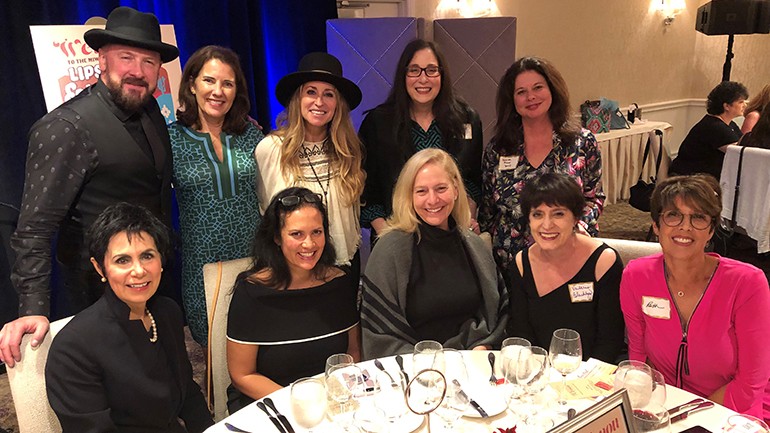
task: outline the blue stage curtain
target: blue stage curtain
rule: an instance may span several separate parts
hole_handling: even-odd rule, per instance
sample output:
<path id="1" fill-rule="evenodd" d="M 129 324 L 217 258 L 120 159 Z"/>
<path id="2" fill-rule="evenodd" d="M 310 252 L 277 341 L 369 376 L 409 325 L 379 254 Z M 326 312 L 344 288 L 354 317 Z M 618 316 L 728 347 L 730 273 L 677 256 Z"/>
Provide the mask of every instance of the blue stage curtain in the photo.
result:
<path id="1" fill-rule="evenodd" d="M 110 11 L 121 5 L 156 14 L 161 24 L 174 24 L 182 66 L 195 50 L 205 45 L 214 44 L 230 47 L 239 54 L 248 83 L 252 109 L 250 114 L 263 126 L 265 133 L 270 130 L 275 118 L 282 109 L 274 95 L 275 85 L 282 76 L 295 70 L 300 58 L 308 52 L 326 50 L 325 21 L 337 17 L 335 0 L 228 0 L 218 1 L 182 0 L 178 1 L 158 0 L 0 0 L 0 100 L 4 106 L 0 110 L 0 203 L 18 209 L 22 195 L 27 147 L 27 134 L 32 124 L 47 112 L 29 30 L 29 25 L 64 25 L 81 24 L 93 16 L 107 17 Z M 7 258 L 0 258 L 0 305 L 16 306 L 16 299 L 7 280 Z M 0 311 L 0 325 L 15 313 L 15 308 Z"/>

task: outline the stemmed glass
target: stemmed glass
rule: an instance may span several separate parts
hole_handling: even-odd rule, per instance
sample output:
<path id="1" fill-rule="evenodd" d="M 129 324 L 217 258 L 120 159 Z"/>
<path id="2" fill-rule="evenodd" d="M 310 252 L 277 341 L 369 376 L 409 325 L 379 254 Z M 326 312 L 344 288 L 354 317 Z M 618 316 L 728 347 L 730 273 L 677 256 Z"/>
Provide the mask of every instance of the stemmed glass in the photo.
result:
<path id="1" fill-rule="evenodd" d="M 379 383 L 380 391 L 375 397 L 375 406 L 382 410 L 389 425 L 391 431 L 395 431 L 395 425 L 399 423 L 408 410 L 406 403 L 406 383 L 404 374 L 400 371 L 387 373 L 381 371 L 377 373 L 377 379 Z"/>
<path id="2" fill-rule="evenodd" d="M 647 406 L 650 402 L 652 396 L 653 386 L 653 379 L 652 370 L 650 366 L 643 362 L 634 360 L 625 360 L 620 363 L 616 371 L 614 379 L 614 391 L 624 388 L 627 390 L 630 402 L 633 409 L 639 409 Z"/>
<path id="3" fill-rule="evenodd" d="M 454 349 L 444 349 L 443 353 L 445 366 L 445 370 L 444 374 L 447 385 L 446 395 L 442 403 L 437 412 L 444 422 L 445 429 L 448 431 L 454 431 L 455 424 L 470 405 L 469 397 L 463 393 L 461 385 L 468 382 L 467 368 L 462 353 Z"/>
<path id="4" fill-rule="evenodd" d="M 541 392 L 546 386 L 549 380 L 549 360 L 548 353 L 545 349 L 535 346 L 520 349 L 516 364 L 516 371 L 515 375 L 517 383 L 524 387 L 525 394 L 523 398 L 527 398 L 528 413 L 526 413 L 525 421 L 527 425 L 534 426 L 538 426 L 538 422 L 536 418 L 537 412 L 537 406 L 534 400 L 534 396 Z"/>
<path id="5" fill-rule="evenodd" d="M 549 353 L 551 364 L 562 376 L 562 382 L 559 394 L 559 404 L 563 406 L 566 405 L 565 391 L 566 385 L 566 376 L 570 373 L 574 372 L 580 365 L 582 360 L 582 346 L 580 336 L 577 331 L 564 328 L 554 330 L 550 346 Z"/>
<path id="6" fill-rule="evenodd" d="M 417 375 L 420 371 L 427 369 L 435 369 L 442 373 L 444 372 L 444 367 L 443 346 L 439 342 L 431 340 L 426 340 L 416 343 L 414 349 L 412 359 L 413 376 Z"/>
<path id="7" fill-rule="evenodd" d="M 313 428 L 319 425 L 324 419 L 326 415 L 326 401 L 327 397 L 324 383 L 321 379 L 315 378 L 301 378 L 291 384 L 290 393 L 292 414 L 298 425 L 311 432 Z"/>
<path id="8" fill-rule="evenodd" d="M 520 351 L 523 349 L 531 347 L 531 343 L 526 339 L 518 337 L 509 337 L 503 341 L 500 354 L 501 368 L 504 380 L 503 388 L 506 398 L 507 408 L 513 412 L 511 406 L 515 400 L 522 396 L 524 391 L 523 387 L 518 382 L 516 378 L 516 365 Z"/>
<path id="9" fill-rule="evenodd" d="M 349 410 L 348 405 L 353 398 L 363 390 L 363 379 L 361 370 L 353 362 L 353 358 L 345 354 L 337 354 L 331 356 L 327 359 L 325 376 L 326 390 L 327 395 L 330 399 L 338 404 L 338 410 L 332 410 L 332 418 L 348 432 L 352 423 L 352 414 Z"/>

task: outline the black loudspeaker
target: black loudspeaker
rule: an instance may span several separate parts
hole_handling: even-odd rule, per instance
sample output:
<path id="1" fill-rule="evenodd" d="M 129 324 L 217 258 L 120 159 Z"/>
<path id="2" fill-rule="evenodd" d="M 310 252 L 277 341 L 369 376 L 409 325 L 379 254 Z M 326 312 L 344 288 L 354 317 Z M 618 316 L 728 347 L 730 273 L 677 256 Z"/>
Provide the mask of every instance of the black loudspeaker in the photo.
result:
<path id="1" fill-rule="evenodd" d="M 770 33 L 770 0 L 713 0 L 697 9 L 696 30 L 707 35 L 751 34 L 756 33 Z"/>

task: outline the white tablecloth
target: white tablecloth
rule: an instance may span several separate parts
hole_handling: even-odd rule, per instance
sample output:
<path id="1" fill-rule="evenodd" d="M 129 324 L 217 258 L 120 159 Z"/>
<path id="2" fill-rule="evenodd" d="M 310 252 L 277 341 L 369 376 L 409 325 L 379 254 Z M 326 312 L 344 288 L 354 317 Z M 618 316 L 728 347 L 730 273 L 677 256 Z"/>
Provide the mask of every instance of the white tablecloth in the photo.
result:
<path id="1" fill-rule="evenodd" d="M 268 417 L 253 403 L 208 429 L 206 433 L 219 433 L 230 432 L 223 423 L 228 422 L 242 429 L 257 433 L 276 433 L 277 430 Z M 715 405 L 713 408 L 692 414 L 686 419 L 672 424 L 673 433 L 679 432 L 696 425 L 701 425 L 717 433 L 734 412 L 720 405 Z M 505 411 L 500 414 L 487 419 L 473 418 L 462 418 L 463 428 L 466 433 L 477 432 L 491 432 L 500 427 L 512 427 L 516 422 L 514 416 Z M 468 367 L 469 380 L 484 384 L 490 376 L 490 367 L 487 360 L 488 351 L 463 351 Z M 288 418 L 297 433 L 306 431 L 297 425 L 291 413 L 289 389 L 285 388 L 270 395 L 280 412 Z M 697 397 L 693 394 L 671 386 L 667 386 L 667 397 L 665 407 L 670 408 L 685 403 Z M 588 407 L 594 402 L 588 400 L 573 400 L 568 403 L 580 411 Z M 394 372 L 399 370 L 393 357 L 380 359 L 386 369 Z M 316 429 L 320 433 L 329 433 L 337 431 L 331 422 L 326 421 Z M 370 360 L 359 364 L 371 372 L 377 369 Z M 404 356 L 405 370 L 411 375 L 410 361 L 412 356 Z M 432 425 L 441 425 L 440 417 L 433 415 Z M 428 432 L 424 422 L 415 432 Z M 556 392 L 548 388 L 544 392 Z M 439 427 L 434 431 L 443 431 Z M 471 398 L 478 398 L 471 394 Z"/>
<path id="2" fill-rule="evenodd" d="M 666 122 L 646 121 L 647 122 L 633 124 L 630 129 L 612 130 L 606 133 L 595 134 L 600 150 L 602 158 L 602 183 L 606 198 L 605 204 L 613 204 L 620 200 L 627 200 L 630 195 L 629 188 L 637 183 L 639 175 L 642 169 L 642 159 L 647 138 L 652 136 L 651 151 L 644 169 L 644 179 L 649 182 L 649 176 L 655 176 L 655 164 L 657 156 L 661 149 L 660 142 L 652 131 L 658 129 L 663 131 L 664 144 L 671 136 L 672 126 Z M 665 178 L 670 162 L 670 158 L 667 152 L 664 152 L 660 167 L 661 179 Z"/>

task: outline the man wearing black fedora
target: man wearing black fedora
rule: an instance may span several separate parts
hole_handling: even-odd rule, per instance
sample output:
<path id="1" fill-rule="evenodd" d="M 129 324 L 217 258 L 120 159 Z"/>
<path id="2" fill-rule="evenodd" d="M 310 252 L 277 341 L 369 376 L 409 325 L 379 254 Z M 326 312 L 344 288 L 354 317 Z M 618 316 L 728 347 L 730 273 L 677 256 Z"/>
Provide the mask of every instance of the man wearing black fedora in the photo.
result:
<path id="1" fill-rule="evenodd" d="M 101 74 L 97 82 L 37 121 L 30 130 L 24 191 L 17 228 L 11 242 L 17 256 L 12 275 L 19 297 L 20 318 L 6 324 L 0 332 L 0 359 L 10 367 L 20 360 L 19 347 L 21 337 L 26 333 L 33 333 L 32 346 L 38 346 L 48 330 L 51 293 L 49 286 L 52 264 L 51 240 L 57 239 L 56 256 L 68 309 L 62 316 L 77 313 L 99 299 L 105 287 L 91 268 L 85 232 L 105 207 L 123 201 L 143 205 L 170 226 L 171 192 L 170 188 L 171 164 L 170 142 L 164 119 L 153 96 L 161 65 L 178 57 L 178 48 L 161 41 L 160 27 L 156 16 L 120 6 L 110 13 L 104 29 L 91 29 L 84 34 L 85 42 L 97 52 Z"/>

